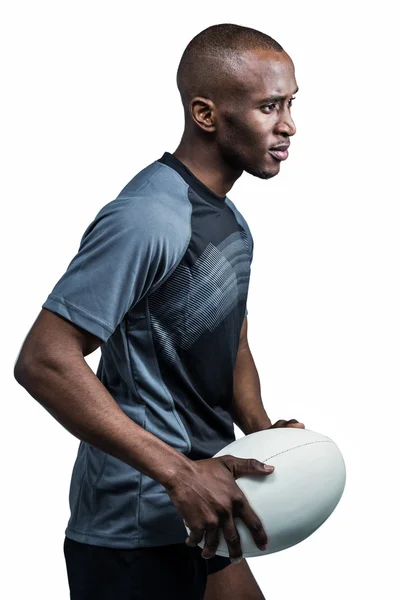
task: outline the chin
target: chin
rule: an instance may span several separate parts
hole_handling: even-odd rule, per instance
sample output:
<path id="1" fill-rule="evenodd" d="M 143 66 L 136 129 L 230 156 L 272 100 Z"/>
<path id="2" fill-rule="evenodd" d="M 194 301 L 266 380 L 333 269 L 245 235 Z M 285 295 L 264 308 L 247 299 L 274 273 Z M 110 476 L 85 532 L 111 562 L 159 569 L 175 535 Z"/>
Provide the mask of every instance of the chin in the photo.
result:
<path id="1" fill-rule="evenodd" d="M 258 167 L 252 166 L 248 166 L 244 167 L 244 170 L 248 173 L 256 177 L 263 179 L 268 179 L 273 177 L 277 175 L 280 171 L 280 164 L 278 163 L 276 168 L 273 171 L 269 166 L 268 170 L 265 170 L 262 166 Z"/>

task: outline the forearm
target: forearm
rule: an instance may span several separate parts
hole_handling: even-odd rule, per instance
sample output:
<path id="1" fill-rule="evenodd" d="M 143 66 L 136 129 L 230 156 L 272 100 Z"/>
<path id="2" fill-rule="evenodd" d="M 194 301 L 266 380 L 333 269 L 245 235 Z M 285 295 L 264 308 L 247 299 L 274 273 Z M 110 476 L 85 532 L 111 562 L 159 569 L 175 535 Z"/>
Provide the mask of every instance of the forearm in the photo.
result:
<path id="1" fill-rule="evenodd" d="M 235 424 L 242 430 L 245 435 L 268 428 L 272 424 L 265 410 L 262 402 L 259 376 L 248 344 L 244 343 L 240 347 L 238 351 L 234 372 L 233 400 L 232 405 L 232 417 Z"/>
<path id="2" fill-rule="evenodd" d="M 176 475 L 187 469 L 190 471 L 192 461 L 137 424 L 125 414 L 83 358 L 77 357 L 67 363 L 54 362 L 45 364 L 41 363 L 19 371 L 16 375 L 17 381 L 62 425 L 77 438 L 121 460 L 167 487 Z"/>

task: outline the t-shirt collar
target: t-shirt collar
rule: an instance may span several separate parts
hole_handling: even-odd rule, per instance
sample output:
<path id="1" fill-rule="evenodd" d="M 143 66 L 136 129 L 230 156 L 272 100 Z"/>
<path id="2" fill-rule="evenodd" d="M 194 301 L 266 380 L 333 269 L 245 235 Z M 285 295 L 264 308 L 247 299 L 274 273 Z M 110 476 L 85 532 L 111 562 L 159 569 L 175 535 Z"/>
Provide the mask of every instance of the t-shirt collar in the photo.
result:
<path id="1" fill-rule="evenodd" d="M 197 178 L 184 163 L 182 163 L 179 159 L 169 152 L 164 152 L 163 156 L 158 161 L 176 170 L 182 177 L 202 198 L 219 208 L 223 208 L 226 206 L 225 201 L 227 197 L 218 195 Z"/>

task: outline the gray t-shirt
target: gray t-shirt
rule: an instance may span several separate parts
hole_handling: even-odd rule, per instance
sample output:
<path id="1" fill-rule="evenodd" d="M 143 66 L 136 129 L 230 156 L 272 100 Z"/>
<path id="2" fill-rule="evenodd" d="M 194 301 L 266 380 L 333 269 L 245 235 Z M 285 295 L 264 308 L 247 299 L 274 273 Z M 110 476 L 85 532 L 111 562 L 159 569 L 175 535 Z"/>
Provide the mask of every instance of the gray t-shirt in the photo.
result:
<path id="1" fill-rule="evenodd" d="M 236 439 L 230 409 L 233 392 L 233 375 L 241 328 L 245 314 L 253 247 L 253 240 L 246 221 L 228 197 L 220 197 L 202 183 L 185 165 L 168 151 L 163 156 L 139 172 L 112 201 L 103 207 L 84 233 L 77 253 L 42 306 L 102 339 L 100 363 L 96 374 L 123 411 L 138 424 L 192 460 L 208 458 Z M 71 514 L 65 534 L 71 539 L 94 545 L 121 548 L 146 547 L 184 542 L 187 536 L 182 518 L 162 485 L 118 459 L 82 441 L 73 470 L 69 497 Z"/>

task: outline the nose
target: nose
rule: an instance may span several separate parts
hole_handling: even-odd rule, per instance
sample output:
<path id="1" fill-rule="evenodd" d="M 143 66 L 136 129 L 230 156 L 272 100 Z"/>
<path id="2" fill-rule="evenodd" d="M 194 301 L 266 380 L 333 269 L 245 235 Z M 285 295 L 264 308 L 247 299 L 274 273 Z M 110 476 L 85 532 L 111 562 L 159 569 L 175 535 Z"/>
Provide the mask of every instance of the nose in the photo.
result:
<path id="1" fill-rule="evenodd" d="M 290 113 L 290 110 L 287 106 L 285 109 L 279 112 L 279 118 L 276 124 L 276 131 L 279 133 L 285 133 L 290 136 L 294 135 L 296 132 L 296 127 L 294 122 Z"/>

